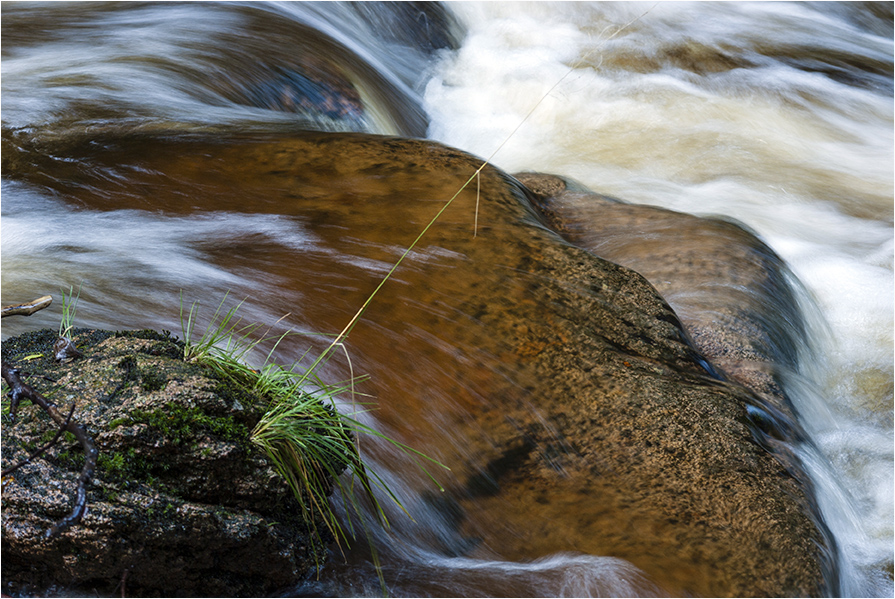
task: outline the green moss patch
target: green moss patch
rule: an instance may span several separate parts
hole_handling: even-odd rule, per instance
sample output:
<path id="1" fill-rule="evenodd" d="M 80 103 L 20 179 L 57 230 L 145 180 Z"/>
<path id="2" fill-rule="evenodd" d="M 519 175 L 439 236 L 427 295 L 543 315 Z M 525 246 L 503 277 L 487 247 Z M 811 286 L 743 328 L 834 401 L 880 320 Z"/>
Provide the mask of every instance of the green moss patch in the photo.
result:
<path id="1" fill-rule="evenodd" d="M 185 408 L 175 405 L 165 409 L 149 412 L 141 410 L 130 411 L 129 417 L 118 419 L 109 424 L 111 428 L 123 425 L 145 424 L 172 443 L 179 445 L 192 441 L 205 434 L 213 435 L 223 440 L 231 441 L 248 446 L 250 431 L 244 424 L 238 422 L 231 416 L 212 416 L 197 408 Z"/>

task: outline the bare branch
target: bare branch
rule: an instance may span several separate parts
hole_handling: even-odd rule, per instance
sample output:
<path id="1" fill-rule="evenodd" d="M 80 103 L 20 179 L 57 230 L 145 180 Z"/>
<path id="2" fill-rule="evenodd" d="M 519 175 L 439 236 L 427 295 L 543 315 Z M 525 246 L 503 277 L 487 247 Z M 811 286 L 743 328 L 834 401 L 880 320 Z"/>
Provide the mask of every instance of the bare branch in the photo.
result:
<path id="1" fill-rule="evenodd" d="M 97 462 L 98 452 L 92 440 L 82 426 L 65 417 L 49 402 L 43 396 L 21 380 L 20 371 L 10 366 L 4 361 L 2 365 L 2 376 L 10 388 L 9 394 L 12 400 L 11 415 L 15 417 L 15 410 L 22 399 L 28 399 L 43 409 L 61 426 L 74 435 L 83 448 L 85 455 L 85 463 L 79 476 L 74 507 L 69 515 L 53 525 L 46 533 L 46 537 L 52 537 L 64 531 L 73 525 L 77 524 L 86 512 L 87 508 L 87 486 L 92 478 Z"/>
<path id="2" fill-rule="evenodd" d="M 32 453 L 31 455 L 12 466 L 1 471 L 0 476 L 5 477 L 11 474 L 37 457 L 54 445 L 66 430 L 71 419 L 75 408 L 75 404 L 72 404 L 68 415 L 65 422 L 58 430 L 56 434 L 51 441 Z"/>
<path id="3" fill-rule="evenodd" d="M 4 307 L 0 313 L 0 317 L 4 317 L 16 315 L 23 315 L 28 316 L 49 306 L 52 302 L 52 297 L 47 295 L 26 303 Z"/>

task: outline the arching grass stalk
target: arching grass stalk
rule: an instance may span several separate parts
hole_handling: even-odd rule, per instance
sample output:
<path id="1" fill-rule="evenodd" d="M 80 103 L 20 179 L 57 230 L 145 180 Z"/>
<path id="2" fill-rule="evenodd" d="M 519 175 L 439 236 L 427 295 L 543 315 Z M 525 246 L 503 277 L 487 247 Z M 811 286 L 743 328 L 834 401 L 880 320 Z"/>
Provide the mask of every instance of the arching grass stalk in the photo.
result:
<path id="1" fill-rule="evenodd" d="M 602 45 L 615 37 L 653 10 L 658 3 L 658 1 L 645 11 L 617 29 L 603 40 L 601 44 L 591 49 L 573 63 L 565 73 L 548 89 L 514 128 L 489 156 L 445 203 L 432 218 L 414 240 L 404 251 L 342 330 L 309 368 L 308 372 L 313 372 L 320 362 L 325 361 L 329 355 L 344 339 L 348 335 L 380 290 L 405 259 L 413 250 L 429 230 L 453 202 L 470 184 L 475 179 L 477 183 L 477 190 L 475 210 L 473 238 L 477 236 L 478 216 L 481 189 L 480 174 L 492 162 L 494 158 L 538 108 L 543 102 L 557 87 L 595 52 L 601 49 Z M 603 30 L 608 30 L 610 25 Z"/>
<path id="2" fill-rule="evenodd" d="M 352 511 L 359 515 L 359 523 L 368 539 L 375 564 L 379 570 L 378 554 L 372 541 L 372 531 L 362 515 L 362 496 L 367 498 L 377 519 L 387 528 L 389 524 L 386 513 L 374 491 L 378 488 L 405 513 L 410 516 L 397 496 L 377 473 L 368 471 L 360 455 L 359 435 L 369 435 L 391 444 L 414 459 L 439 488 L 442 488 L 421 462 L 425 460 L 443 466 L 422 453 L 392 439 L 357 420 L 358 413 L 355 385 L 366 378 L 351 376 L 348 381 L 334 385 L 324 383 L 313 370 L 298 374 L 296 366 L 306 354 L 288 368 L 273 361 L 273 355 L 280 343 L 293 332 L 289 331 L 277 336 L 269 334 L 273 326 L 259 336 L 260 325 L 244 322 L 235 315 L 243 302 L 225 311 L 226 294 L 201 337 L 193 339 L 199 304 L 194 302 L 185 316 L 181 297 L 181 324 L 184 346 L 184 359 L 205 365 L 227 380 L 251 393 L 265 403 L 265 412 L 251 434 L 251 442 L 263 450 L 290 488 L 300 505 L 302 515 L 316 541 L 313 555 L 319 563 L 318 551 L 323 545 L 324 531 L 318 528 L 318 518 L 340 547 L 348 545 L 356 532 Z M 346 519 L 344 525 L 339 521 L 328 500 L 333 484 L 337 487 L 345 504 Z M 273 345 L 259 368 L 250 367 L 248 358 L 261 344 L 271 341 Z M 335 399 L 349 393 L 356 411 L 348 415 L 337 412 Z M 315 369 L 325 363 L 319 359 L 313 363 Z M 385 592 L 384 579 L 379 578 Z"/>
<path id="3" fill-rule="evenodd" d="M 375 472 L 372 481 L 361 460 L 358 445 L 352 439 L 359 431 L 386 440 L 409 454 L 438 463 L 419 452 L 386 437 L 349 416 L 337 416 L 332 398 L 350 388 L 353 394 L 354 379 L 346 386 L 326 386 L 316 380 L 316 370 L 328 360 L 336 347 L 344 347 L 343 342 L 380 290 L 435 223 L 475 178 L 477 185 L 473 237 L 477 235 L 482 172 L 541 104 L 597 47 L 587 52 L 541 97 L 513 130 L 442 206 L 393 265 L 341 331 L 303 374 L 295 375 L 292 370 L 276 366 L 268 359 L 260 371 L 239 365 L 243 357 L 261 341 L 250 341 L 239 349 L 230 345 L 235 334 L 245 340 L 258 329 L 253 325 L 241 325 L 240 320 L 231 323 L 238 305 L 221 316 L 220 325 L 191 348 L 185 349 L 185 357 L 202 360 L 209 358 L 234 376 L 254 380 L 254 388 L 266 388 L 273 398 L 270 408 L 252 432 L 252 441 L 264 449 L 299 500 L 308 516 L 313 510 L 324 516 L 324 522 L 335 538 L 348 541 L 348 537 L 329 506 L 324 481 L 333 478 L 341 491 L 343 500 L 361 514 L 359 497 L 354 488 L 354 481 L 359 480 L 364 494 L 369 497 L 380 520 L 387 525 L 385 513 L 372 491 L 378 485 L 406 513 L 399 500 Z M 652 10 L 651 8 L 618 29 L 603 41 L 610 40 Z M 379 564 L 367 523 L 361 520 L 379 572 Z M 340 464 L 347 465 L 351 475 L 348 483 L 333 475 L 341 471 Z M 192 331 L 194 313 L 191 307 L 185 331 Z M 226 337 L 227 351 L 214 349 Z M 348 509 L 347 532 L 354 533 Z M 320 393 L 306 392 L 315 382 Z M 214 314 L 217 320 L 224 301 Z M 385 592 L 385 584 L 380 572 L 380 581 Z"/>

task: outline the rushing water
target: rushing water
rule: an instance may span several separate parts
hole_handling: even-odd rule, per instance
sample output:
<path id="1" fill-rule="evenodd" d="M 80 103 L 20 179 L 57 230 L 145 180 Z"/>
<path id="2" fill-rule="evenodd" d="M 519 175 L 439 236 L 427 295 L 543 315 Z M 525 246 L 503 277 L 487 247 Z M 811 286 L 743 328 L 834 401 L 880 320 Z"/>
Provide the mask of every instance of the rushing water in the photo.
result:
<path id="1" fill-rule="evenodd" d="M 801 449 L 827 523 L 839 544 L 843 595 L 893 595 L 893 39 L 891 3 L 607 3 L 461 3 L 450 6 L 456 23 L 437 12 L 339 4 L 15 4 L 3 5 L 2 90 L 4 130 L 48 146 L 84 131 L 289 131 L 308 127 L 430 137 L 491 160 L 507 172 L 530 170 L 562 174 L 606 195 L 702 215 L 723 215 L 747 224 L 783 257 L 804 286 L 803 309 L 809 318 L 812 345 L 787 387 L 812 442 Z M 293 312 L 292 327 L 321 332 L 313 304 L 328 296 L 349 316 L 368 291 L 354 286 L 352 272 L 384 274 L 400 248 L 383 246 L 372 259 L 357 257 L 339 273 L 315 273 L 313 284 L 293 284 L 330 259 L 324 238 L 260 200 L 202 205 L 153 206 L 144 199 L 111 195 L 86 206 L 78 199 L 4 178 L 2 190 L 2 291 L 4 304 L 83 284 L 78 324 L 116 328 L 153 326 L 177 331 L 179 292 L 211 304 L 229 290 L 237 297 L 251 296 L 244 316 L 267 323 Z M 392 595 L 625 595 L 658 593 L 634 566 L 615 558 L 559 554 L 524 563 L 452 557 L 440 549 L 451 535 L 449 523 L 420 517 L 415 525 L 395 517 L 400 542 L 382 554 Z M 361 547 L 301 593 L 374 594 L 379 582 Z M 57 323 L 58 315 L 40 313 L 27 321 L 3 324 L 3 335 Z M 302 106 L 297 90 L 322 97 L 341 90 L 341 102 Z M 270 265 L 277 252 L 301 254 L 301 265 Z M 416 515 L 429 509 L 425 496 L 408 496 L 407 508 Z M 299 72 L 319 72 L 327 86 L 310 89 Z M 399 489 L 406 483 L 398 470 L 385 475 Z"/>

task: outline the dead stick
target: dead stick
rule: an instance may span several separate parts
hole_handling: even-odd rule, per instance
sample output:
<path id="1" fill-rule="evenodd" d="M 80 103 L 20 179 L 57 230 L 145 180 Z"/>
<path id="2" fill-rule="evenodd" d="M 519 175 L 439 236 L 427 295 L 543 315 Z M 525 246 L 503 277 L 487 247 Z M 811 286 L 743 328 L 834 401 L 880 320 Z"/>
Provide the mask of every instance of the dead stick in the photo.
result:
<path id="1" fill-rule="evenodd" d="M 52 297 L 47 295 L 26 303 L 4 307 L 0 313 L 0 317 L 4 317 L 16 315 L 23 315 L 28 316 L 49 306 L 52 302 Z"/>
<path id="2" fill-rule="evenodd" d="M 46 536 L 51 537 L 60 533 L 79 522 L 87 510 L 87 486 L 92 478 L 95 470 L 98 452 L 92 440 L 87 434 L 84 428 L 75 422 L 65 418 L 58 410 L 39 393 L 21 380 L 19 369 L 11 367 L 4 361 L 2 365 L 2 377 L 10 387 L 10 394 L 13 406 L 17 406 L 21 399 L 28 399 L 46 411 L 56 422 L 74 435 L 83 448 L 85 455 L 85 463 L 79 476 L 74 507 L 70 514 L 55 524 L 47 531 Z"/>
<path id="3" fill-rule="evenodd" d="M 61 436 L 66 430 L 71 419 L 75 408 L 75 404 L 72 404 L 68 415 L 65 422 L 58 430 L 56 434 L 51 441 L 40 448 L 23 460 L 3 470 L 0 476 L 5 477 L 11 474 L 34 459 L 39 456 L 55 444 Z"/>

